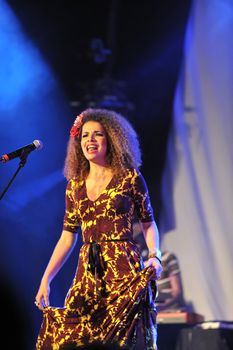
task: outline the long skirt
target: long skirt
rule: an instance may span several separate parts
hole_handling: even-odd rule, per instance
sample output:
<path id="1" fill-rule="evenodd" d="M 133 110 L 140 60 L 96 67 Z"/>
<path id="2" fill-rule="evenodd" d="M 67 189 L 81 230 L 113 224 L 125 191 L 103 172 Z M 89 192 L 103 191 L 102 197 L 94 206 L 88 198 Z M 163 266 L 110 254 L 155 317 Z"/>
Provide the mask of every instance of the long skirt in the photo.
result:
<path id="1" fill-rule="evenodd" d="M 107 266 L 101 270 L 91 268 L 87 263 L 88 247 L 85 245 L 81 248 L 78 267 L 71 287 L 66 297 L 64 307 L 46 307 L 43 312 L 43 320 L 36 343 L 36 350 L 60 350 L 65 349 L 72 345 L 76 348 L 98 343 L 108 346 L 117 346 L 121 349 L 138 350 L 156 350 L 157 335 L 155 302 L 156 290 L 155 272 L 153 266 L 141 269 L 137 253 L 127 244 L 128 254 L 117 252 L 118 259 L 109 259 Z M 113 244 L 113 254 L 115 249 Z M 112 256 L 108 254 L 104 256 Z"/>

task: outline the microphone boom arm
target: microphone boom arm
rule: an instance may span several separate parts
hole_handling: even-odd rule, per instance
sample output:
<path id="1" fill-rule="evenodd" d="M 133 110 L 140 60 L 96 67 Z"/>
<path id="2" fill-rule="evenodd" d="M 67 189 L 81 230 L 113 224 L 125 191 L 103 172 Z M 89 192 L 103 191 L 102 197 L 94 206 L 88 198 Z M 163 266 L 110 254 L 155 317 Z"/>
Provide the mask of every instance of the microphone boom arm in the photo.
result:
<path id="1" fill-rule="evenodd" d="M 24 149 L 20 155 L 19 158 L 20 158 L 20 162 L 18 167 L 16 171 L 13 175 L 3 192 L 2 192 L 0 196 L 0 200 L 2 199 L 4 195 L 7 191 L 13 181 L 16 177 L 19 172 L 24 166 L 26 164 L 27 158 L 29 154 L 32 151 L 29 149 Z"/>

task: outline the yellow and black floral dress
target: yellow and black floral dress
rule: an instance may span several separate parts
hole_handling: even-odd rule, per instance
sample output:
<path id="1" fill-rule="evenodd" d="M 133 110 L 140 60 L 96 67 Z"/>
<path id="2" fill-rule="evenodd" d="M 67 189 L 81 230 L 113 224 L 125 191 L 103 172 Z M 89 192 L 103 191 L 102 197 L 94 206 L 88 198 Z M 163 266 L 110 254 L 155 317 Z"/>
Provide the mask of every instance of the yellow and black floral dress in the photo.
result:
<path id="1" fill-rule="evenodd" d="M 114 176 L 107 186 L 95 201 L 91 201 L 87 195 L 85 181 L 79 181 L 75 178 L 68 182 L 66 192 L 66 210 L 64 218 L 64 229 L 76 233 L 78 226 L 81 226 L 83 244 L 80 250 L 78 265 L 74 279 L 66 297 L 64 307 L 46 307 L 43 314 L 43 320 L 36 345 L 36 350 L 60 350 L 68 344 L 72 344 L 80 346 L 87 344 L 98 342 L 102 344 L 118 344 L 121 349 L 141 349 L 152 350 L 156 349 L 156 311 L 154 301 L 156 293 L 155 272 L 153 267 L 143 268 L 143 262 L 136 243 L 133 239 L 132 222 L 135 215 L 143 222 L 149 222 L 153 220 L 153 214 L 146 184 L 142 175 L 138 170 L 128 170 L 123 176 Z"/>

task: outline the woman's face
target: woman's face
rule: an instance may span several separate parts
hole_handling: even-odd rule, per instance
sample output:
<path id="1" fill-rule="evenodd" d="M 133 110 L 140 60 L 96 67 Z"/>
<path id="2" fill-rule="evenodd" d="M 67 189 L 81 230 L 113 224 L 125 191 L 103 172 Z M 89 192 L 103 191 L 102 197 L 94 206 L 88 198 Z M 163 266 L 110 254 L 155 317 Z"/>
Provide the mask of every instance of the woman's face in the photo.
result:
<path id="1" fill-rule="evenodd" d="M 85 157 L 90 161 L 100 164 L 104 164 L 106 163 L 107 141 L 106 133 L 104 129 L 100 123 L 95 121 L 89 121 L 84 124 L 82 128 L 81 139 L 81 147 Z"/>

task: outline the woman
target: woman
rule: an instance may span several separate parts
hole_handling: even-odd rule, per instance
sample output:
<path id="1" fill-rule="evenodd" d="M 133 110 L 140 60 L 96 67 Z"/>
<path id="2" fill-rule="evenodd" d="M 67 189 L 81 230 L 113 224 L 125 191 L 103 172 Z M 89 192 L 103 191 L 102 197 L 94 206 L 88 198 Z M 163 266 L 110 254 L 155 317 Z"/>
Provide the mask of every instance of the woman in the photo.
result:
<path id="1" fill-rule="evenodd" d="M 154 304 L 155 292 L 155 281 L 161 274 L 161 253 L 159 249 L 159 235 L 154 219 L 146 184 L 143 177 L 138 169 L 141 164 L 141 154 L 136 133 L 131 125 L 124 117 L 110 110 L 98 109 L 87 109 L 77 117 L 71 130 L 64 170 L 64 174 L 68 181 L 66 192 L 66 207 L 63 230 L 42 278 L 35 303 L 43 312 L 43 320 L 35 349 L 60 349 L 68 344 L 80 346 L 97 342 L 104 344 L 118 344 L 120 348 L 156 350 L 156 312 Z M 77 238 L 76 230 L 81 225 L 83 244 L 80 250 L 78 266 L 72 285 L 67 294 L 63 308 L 49 307 L 50 283 L 65 262 L 75 245 Z M 150 255 L 149 259 L 144 266 L 137 246 L 132 237 L 132 225 L 135 213 L 140 220 Z"/>

